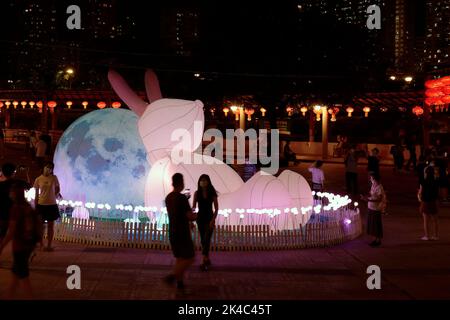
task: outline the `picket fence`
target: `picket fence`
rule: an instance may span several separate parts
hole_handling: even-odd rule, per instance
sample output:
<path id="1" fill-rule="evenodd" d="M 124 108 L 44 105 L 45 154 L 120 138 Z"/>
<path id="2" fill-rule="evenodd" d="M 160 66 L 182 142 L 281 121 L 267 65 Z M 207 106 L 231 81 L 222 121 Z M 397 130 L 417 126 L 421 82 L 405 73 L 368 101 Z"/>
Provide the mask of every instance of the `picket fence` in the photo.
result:
<path id="1" fill-rule="evenodd" d="M 349 217 L 337 219 L 335 221 L 307 223 L 306 225 L 299 225 L 299 229 L 278 231 L 271 230 L 268 225 L 242 225 L 216 226 L 211 243 L 211 251 L 235 251 L 278 250 L 333 246 L 359 237 L 362 232 L 362 225 L 359 211 L 355 211 L 350 215 L 351 223 L 345 223 Z M 168 235 L 168 225 L 163 225 L 161 229 L 152 223 L 143 223 L 116 221 L 87 220 L 68 217 L 63 217 L 55 226 L 55 240 L 92 246 L 118 247 L 169 250 L 170 246 Z M 195 227 L 192 231 L 192 239 L 197 250 L 201 247 L 198 231 Z"/>

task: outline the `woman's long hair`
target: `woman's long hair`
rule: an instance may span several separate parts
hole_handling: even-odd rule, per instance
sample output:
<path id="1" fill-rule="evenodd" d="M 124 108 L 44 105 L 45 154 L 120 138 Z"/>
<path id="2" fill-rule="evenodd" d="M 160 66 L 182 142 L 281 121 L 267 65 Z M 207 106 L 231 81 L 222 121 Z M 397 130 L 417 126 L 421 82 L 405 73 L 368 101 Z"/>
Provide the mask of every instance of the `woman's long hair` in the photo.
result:
<path id="1" fill-rule="evenodd" d="M 200 181 L 204 179 L 207 180 L 208 184 L 207 189 L 207 195 L 208 199 L 213 199 L 213 198 L 218 196 L 218 194 L 216 190 L 212 184 L 210 177 L 206 174 L 203 174 L 199 177 L 198 182 L 197 193 L 197 197 L 203 196 L 203 193 L 202 188 L 200 185 Z"/>

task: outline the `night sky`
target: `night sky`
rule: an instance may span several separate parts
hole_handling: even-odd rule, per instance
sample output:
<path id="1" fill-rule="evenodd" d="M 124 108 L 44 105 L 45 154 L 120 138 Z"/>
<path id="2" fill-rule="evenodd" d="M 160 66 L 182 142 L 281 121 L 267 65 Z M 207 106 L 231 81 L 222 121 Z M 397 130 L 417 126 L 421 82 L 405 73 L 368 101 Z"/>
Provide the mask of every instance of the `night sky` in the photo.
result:
<path id="1" fill-rule="evenodd" d="M 367 61 L 374 49 L 366 42 L 370 32 L 367 28 L 339 23 L 336 16 L 323 14 L 318 9 L 300 13 L 296 5 L 306 2 L 293 0 L 272 2 L 238 1 L 110 1 L 116 8 L 114 17 L 108 22 L 112 25 L 123 20 L 125 16 L 131 16 L 137 24 L 133 32 L 135 39 L 128 37 L 112 41 L 106 40 L 88 41 L 89 35 L 87 31 L 68 31 L 65 27 L 65 8 L 70 4 L 79 4 L 82 10 L 82 24 L 86 21 L 85 9 L 95 1 L 37 1 L 43 5 L 55 4 L 57 21 L 56 42 L 44 44 L 50 62 L 49 69 L 59 62 L 58 46 L 66 46 L 71 42 L 81 43 L 78 49 L 81 57 L 77 62 L 86 75 L 88 70 L 96 70 L 103 75 L 110 66 L 121 69 L 129 77 L 134 85 L 142 86 L 140 74 L 144 68 L 151 67 L 159 71 L 163 82 L 167 83 L 168 90 L 174 93 L 201 90 L 214 92 L 227 91 L 235 93 L 253 91 L 296 92 L 300 89 L 308 91 L 318 87 L 326 91 L 343 90 L 347 87 L 363 90 L 369 88 L 383 88 L 390 56 L 375 54 L 376 61 Z M 167 49 L 162 38 L 164 31 L 162 26 L 163 12 L 173 8 L 188 8 L 198 12 L 199 41 L 192 46 L 192 53 L 188 56 L 179 56 Z M 2 11 L 9 13 L 3 16 L 0 40 L 2 71 L 0 78 L 2 88 L 7 78 L 18 77 L 15 69 L 11 67 L 11 57 L 18 54 L 12 43 L 24 39 L 22 14 L 7 7 L 11 1 L 1 1 Z M 415 14 L 417 33 L 423 33 L 423 11 L 419 10 Z M 379 30 L 376 36 L 379 42 L 378 48 L 383 47 L 387 30 Z M 192 76 L 193 72 L 202 72 L 203 81 L 198 89 Z M 18 6 L 34 1 L 13 1 Z M 424 0 L 410 1 L 423 6 Z M 365 25 L 366 17 L 362 16 L 359 20 Z M 81 80 L 73 84 L 82 87 Z"/>

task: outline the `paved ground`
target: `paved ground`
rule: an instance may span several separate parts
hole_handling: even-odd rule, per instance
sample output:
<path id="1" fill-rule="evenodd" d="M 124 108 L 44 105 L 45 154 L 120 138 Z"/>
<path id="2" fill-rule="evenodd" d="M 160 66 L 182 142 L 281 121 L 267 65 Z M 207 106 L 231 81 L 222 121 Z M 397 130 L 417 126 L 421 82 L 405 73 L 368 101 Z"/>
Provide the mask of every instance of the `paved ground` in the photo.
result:
<path id="1" fill-rule="evenodd" d="M 32 264 L 31 277 L 38 298 L 43 299 L 279 299 L 450 299 L 450 207 L 441 207 L 441 240 L 436 242 L 425 242 L 418 240 L 422 235 L 421 218 L 418 214 L 415 194 L 416 178 L 411 174 L 393 175 L 391 167 L 382 167 L 383 180 L 389 196 L 389 215 L 384 217 L 385 237 L 381 248 L 371 248 L 367 246 L 368 239 L 364 236 L 351 242 L 331 248 L 272 252 L 220 252 L 212 254 L 214 266 L 207 274 L 198 270 L 199 255 L 187 278 L 188 292 L 183 294 L 161 283 L 160 279 L 166 274 L 174 262 L 170 252 L 136 249 L 88 248 L 82 246 L 57 243 L 55 253 L 39 252 Z M 343 166 L 339 164 L 325 164 L 325 171 L 329 189 L 336 192 L 343 191 Z M 70 291 L 66 287 L 66 267 L 72 264 L 80 266 L 82 273 L 82 289 Z M 380 266 L 382 273 L 382 290 L 368 290 L 366 286 L 366 268 L 373 264 Z M 10 253 L 8 249 L 0 258 L 0 296 L 9 280 Z M 365 167 L 360 167 L 360 186 L 367 186 Z M 308 177 L 306 164 L 293 168 Z"/>

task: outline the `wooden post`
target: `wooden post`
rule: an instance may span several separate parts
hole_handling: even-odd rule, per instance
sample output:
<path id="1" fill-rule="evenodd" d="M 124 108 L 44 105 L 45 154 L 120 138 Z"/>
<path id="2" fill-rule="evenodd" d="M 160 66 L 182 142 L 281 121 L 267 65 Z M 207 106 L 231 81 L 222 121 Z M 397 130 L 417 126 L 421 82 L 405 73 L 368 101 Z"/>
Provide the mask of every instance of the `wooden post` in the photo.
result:
<path id="1" fill-rule="evenodd" d="M 322 107 L 322 159 L 324 160 L 328 159 L 328 116 L 327 107 Z"/>
<path id="2" fill-rule="evenodd" d="M 46 132 L 48 129 L 48 107 L 45 102 L 42 108 L 41 128 L 41 131 Z"/>
<path id="3" fill-rule="evenodd" d="M 10 128 L 10 112 L 12 112 L 8 109 L 10 108 L 6 108 L 4 109 L 5 113 L 5 122 L 4 124 L 6 129 Z"/>
<path id="4" fill-rule="evenodd" d="M 52 130 L 56 130 L 57 128 L 57 111 L 55 109 L 57 108 L 52 108 L 51 111 L 51 128 Z"/>
<path id="5" fill-rule="evenodd" d="M 315 117 L 313 111 L 309 112 L 309 141 L 310 143 L 314 142 L 314 135 Z"/>

